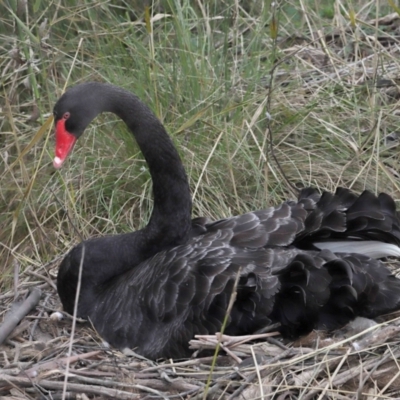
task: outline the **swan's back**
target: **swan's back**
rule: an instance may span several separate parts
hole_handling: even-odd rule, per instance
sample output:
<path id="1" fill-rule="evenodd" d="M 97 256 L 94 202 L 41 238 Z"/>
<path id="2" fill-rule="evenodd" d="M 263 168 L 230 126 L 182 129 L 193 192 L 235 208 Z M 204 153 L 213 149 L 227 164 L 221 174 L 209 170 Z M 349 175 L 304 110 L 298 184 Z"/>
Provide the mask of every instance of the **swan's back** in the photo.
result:
<path id="1" fill-rule="evenodd" d="M 398 308 L 400 300 L 400 283 L 381 262 L 364 254 L 357 253 L 357 247 L 366 242 L 372 254 L 400 254 L 398 246 L 400 242 L 399 219 L 393 200 L 385 194 L 376 196 L 367 191 L 358 196 L 346 189 L 338 189 L 335 194 L 325 193 L 321 196 L 314 189 L 304 189 L 296 202 L 289 201 L 278 206 L 207 224 L 202 220 L 196 220 L 193 236 L 188 243 L 160 252 L 129 271 L 98 287 L 88 301 L 95 305 L 88 314 L 97 331 L 116 348 L 135 348 L 137 352 L 151 358 L 189 356 L 188 341 L 196 334 L 219 332 L 238 276 L 237 295 L 226 330 L 227 334 L 242 334 L 251 333 L 273 322 L 281 322 L 281 331 L 285 336 L 294 337 L 316 328 L 335 329 L 357 316 L 373 317 Z M 346 250 L 333 252 L 329 249 L 335 245 Z"/>

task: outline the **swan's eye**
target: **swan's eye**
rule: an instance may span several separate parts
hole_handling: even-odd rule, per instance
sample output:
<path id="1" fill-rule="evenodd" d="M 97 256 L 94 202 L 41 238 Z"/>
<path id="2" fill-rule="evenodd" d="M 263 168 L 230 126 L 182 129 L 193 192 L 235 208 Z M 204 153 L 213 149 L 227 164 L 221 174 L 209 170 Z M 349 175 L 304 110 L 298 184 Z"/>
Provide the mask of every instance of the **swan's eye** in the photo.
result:
<path id="1" fill-rule="evenodd" d="M 66 120 L 70 117 L 70 113 L 68 112 L 66 112 L 64 113 L 62 118 L 65 120 Z"/>

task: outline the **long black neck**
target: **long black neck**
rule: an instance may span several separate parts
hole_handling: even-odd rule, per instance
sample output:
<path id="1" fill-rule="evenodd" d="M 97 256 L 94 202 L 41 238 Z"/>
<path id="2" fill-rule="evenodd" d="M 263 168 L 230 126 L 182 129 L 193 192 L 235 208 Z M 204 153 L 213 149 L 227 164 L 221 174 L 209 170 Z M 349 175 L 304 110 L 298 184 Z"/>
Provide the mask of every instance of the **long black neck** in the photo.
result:
<path id="1" fill-rule="evenodd" d="M 148 165 L 153 184 L 154 205 L 149 223 L 140 233 L 143 240 L 139 240 L 143 257 L 148 252 L 150 256 L 161 250 L 184 243 L 187 239 L 191 224 L 191 209 L 192 205 L 189 185 L 187 177 L 178 153 L 164 127 L 149 108 L 144 104 L 133 94 L 121 88 L 106 84 L 94 84 L 92 91 L 99 91 L 96 104 L 97 108 L 96 112 L 110 111 L 116 114 L 126 123 L 136 140 Z"/>
<path id="2" fill-rule="evenodd" d="M 82 283 L 78 315 L 84 318 L 89 317 L 96 303 L 94 299 L 98 294 L 103 292 L 102 285 L 132 269 L 148 258 L 163 250 L 185 243 L 188 239 L 191 226 L 191 196 L 187 177 L 178 153 L 163 126 L 147 106 L 131 93 L 112 85 L 97 83 L 86 83 L 70 88 L 55 106 L 60 109 L 70 111 L 72 120 L 73 115 L 79 115 L 80 128 L 76 131 L 78 137 L 89 123 L 100 113 L 104 111 L 113 112 L 125 122 L 133 134 L 147 162 L 153 183 L 154 204 L 150 220 L 146 227 L 141 230 L 127 234 L 91 239 L 75 247 L 61 263 L 57 280 L 58 291 L 65 309 L 72 314 L 83 247 L 86 250 L 82 273 Z"/>

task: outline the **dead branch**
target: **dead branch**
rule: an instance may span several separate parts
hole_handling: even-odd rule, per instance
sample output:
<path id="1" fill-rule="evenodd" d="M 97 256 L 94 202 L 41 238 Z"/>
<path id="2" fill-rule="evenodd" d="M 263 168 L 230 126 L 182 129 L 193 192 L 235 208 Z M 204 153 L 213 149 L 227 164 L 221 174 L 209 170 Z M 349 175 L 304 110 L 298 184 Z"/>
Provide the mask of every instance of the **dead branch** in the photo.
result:
<path id="1" fill-rule="evenodd" d="M 6 316 L 3 323 L 0 327 L 0 345 L 3 343 L 13 330 L 21 321 L 38 303 L 40 299 L 41 295 L 41 290 L 37 288 L 33 288 L 30 293 L 28 297 L 20 304 L 14 303 L 15 307 L 12 308 Z"/>

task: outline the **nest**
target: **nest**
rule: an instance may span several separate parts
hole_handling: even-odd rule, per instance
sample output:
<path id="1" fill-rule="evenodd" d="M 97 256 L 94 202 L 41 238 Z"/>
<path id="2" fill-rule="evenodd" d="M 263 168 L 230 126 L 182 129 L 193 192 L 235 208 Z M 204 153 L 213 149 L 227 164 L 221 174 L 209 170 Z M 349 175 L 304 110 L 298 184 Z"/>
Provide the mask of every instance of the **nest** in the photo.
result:
<path id="1" fill-rule="evenodd" d="M 195 356 L 188 360 L 166 360 L 155 362 L 133 354 L 127 355 L 107 347 L 88 322 L 77 321 L 59 312 L 60 304 L 53 279 L 57 269 L 55 264 L 34 272 L 28 269 L 23 273 L 16 289 L 1 295 L 1 313 L 6 316 L 0 330 L 0 340 L 4 340 L 0 348 L 0 399 L 114 399 L 280 399 L 371 399 L 398 398 L 400 394 L 400 369 L 397 360 L 400 356 L 400 317 L 387 316 L 375 324 L 362 319 L 330 335 L 317 331 L 295 342 L 286 342 L 275 332 L 239 337 L 230 337 L 225 335 L 197 336 L 190 344 Z M 201 357 L 202 349 L 215 354 L 218 348 L 218 355 Z M 17 324 L 11 333 L 5 332 Z"/>

